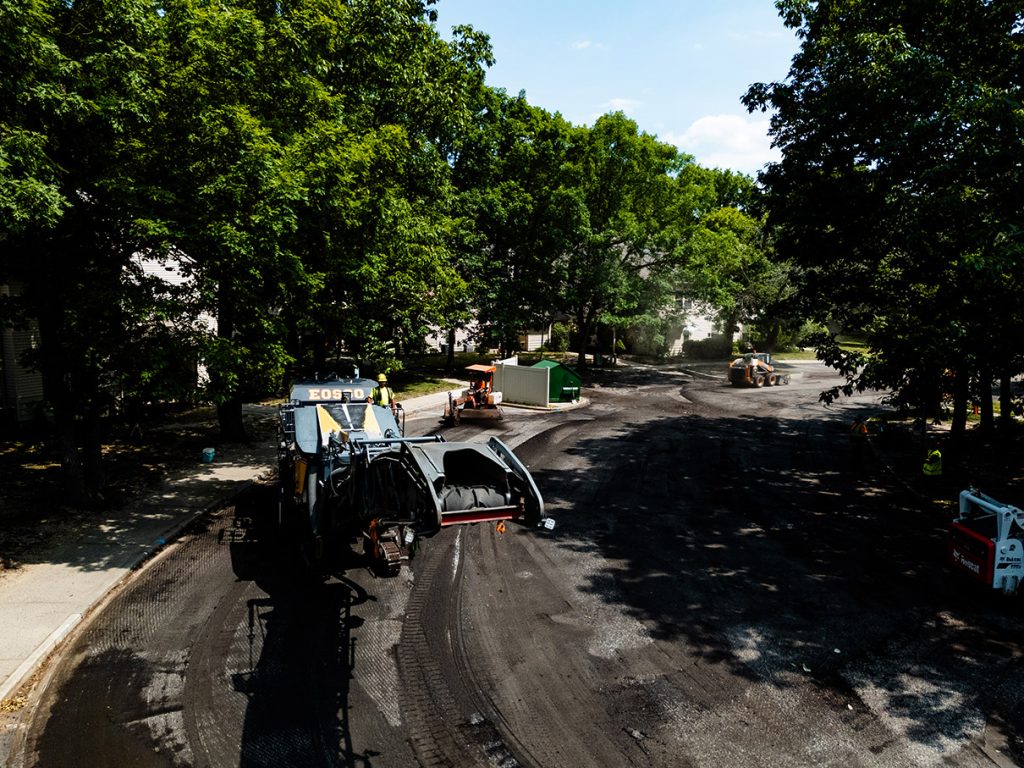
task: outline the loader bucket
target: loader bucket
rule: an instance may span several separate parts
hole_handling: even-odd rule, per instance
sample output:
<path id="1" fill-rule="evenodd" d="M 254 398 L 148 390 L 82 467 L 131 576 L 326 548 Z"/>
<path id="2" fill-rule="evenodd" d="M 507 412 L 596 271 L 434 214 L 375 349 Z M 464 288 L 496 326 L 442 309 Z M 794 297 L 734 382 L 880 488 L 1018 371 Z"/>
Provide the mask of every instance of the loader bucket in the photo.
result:
<path id="1" fill-rule="evenodd" d="M 471 408 L 467 407 L 462 409 L 459 414 L 459 418 L 463 420 L 482 420 L 503 419 L 503 412 L 496 406 L 485 406 L 483 407 Z"/>

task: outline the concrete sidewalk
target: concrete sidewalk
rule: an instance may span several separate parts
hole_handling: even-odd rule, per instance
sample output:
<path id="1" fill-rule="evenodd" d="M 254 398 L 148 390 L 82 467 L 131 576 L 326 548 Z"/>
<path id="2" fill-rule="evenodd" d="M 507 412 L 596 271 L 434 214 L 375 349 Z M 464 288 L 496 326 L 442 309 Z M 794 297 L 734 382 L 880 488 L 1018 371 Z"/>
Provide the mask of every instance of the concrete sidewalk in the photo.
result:
<path id="1" fill-rule="evenodd" d="M 258 443 L 220 447 L 212 463 L 202 463 L 199 455 L 194 466 L 173 470 L 153 493 L 118 510 L 96 515 L 73 534 L 29 555 L 21 566 L 0 576 L 0 702 L 10 697 L 46 657 L 83 619 L 91 607 L 199 514 L 222 505 L 253 480 L 273 469 L 275 458 L 274 438 Z"/>

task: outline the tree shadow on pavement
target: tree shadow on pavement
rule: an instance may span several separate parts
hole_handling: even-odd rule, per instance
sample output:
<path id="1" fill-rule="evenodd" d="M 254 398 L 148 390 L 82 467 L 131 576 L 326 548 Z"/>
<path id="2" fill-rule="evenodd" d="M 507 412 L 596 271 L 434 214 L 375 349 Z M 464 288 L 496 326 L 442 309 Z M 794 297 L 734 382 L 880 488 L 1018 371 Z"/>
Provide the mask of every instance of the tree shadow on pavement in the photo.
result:
<path id="1" fill-rule="evenodd" d="M 991 712 L 1019 731 L 1024 699 L 1024 673 L 1014 661 L 1023 651 L 1024 623 L 1019 604 L 962 584 L 944 571 L 946 517 L 896 483 L 875 455 L 858 456 L 850 446 L 847 425 L 839 421 L 680 417 L 646 421 L 613 437 L 580 441 L 570 452 L 586 464 L 582 469 L 536 471 L 535 478 L 558 525 L 559 546 L 599 556 L 601 564 L 578 588 L 630 614 L 659 642 L 684 642 L 706 661 L 727 665 L 733 674 L 786 689 L 798 681 L 810 682 L 859 710 L 870 709 L 905 732 L 911 740 L 941 754 L 978 736 Z"/>

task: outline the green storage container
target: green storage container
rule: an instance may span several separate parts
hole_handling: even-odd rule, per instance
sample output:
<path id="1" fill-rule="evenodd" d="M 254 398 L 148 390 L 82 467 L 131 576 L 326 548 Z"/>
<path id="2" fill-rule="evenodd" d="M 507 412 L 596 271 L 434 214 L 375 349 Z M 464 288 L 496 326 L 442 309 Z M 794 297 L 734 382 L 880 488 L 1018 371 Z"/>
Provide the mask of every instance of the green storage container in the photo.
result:
<path id="1" fill-rule="evenodd" d="M 549 368 L 549 402 L 562 403 L 578 400 L 581 396 L 581 378 L 574 370 L 559 362 L 548 360 L 542 360 L 531 367 L 538 368 Z"/>

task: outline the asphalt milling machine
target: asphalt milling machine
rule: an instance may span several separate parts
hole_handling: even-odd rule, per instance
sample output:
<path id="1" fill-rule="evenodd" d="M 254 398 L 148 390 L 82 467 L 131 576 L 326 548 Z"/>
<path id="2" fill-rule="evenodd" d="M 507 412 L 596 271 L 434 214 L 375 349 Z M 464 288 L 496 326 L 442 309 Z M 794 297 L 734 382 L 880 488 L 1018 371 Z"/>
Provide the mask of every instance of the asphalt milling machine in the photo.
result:
<path id="1" fill-rule="evenodd" d="M 368 397 L 375 385 L 371 380 L 354 377 L 296 383 L 279 411 L 279 525 L 298 538 L 306 561 L 324 576 L 344 568 L 359 539 L 375 570 L 382 575 L 396 575 L 421 541 L 452 525 L 509 521 L 552 529 L 554 521 L 545 515 L 544 502 L 529 471 L 506 445 L 493 436 L 487 443 L 447 442 L 442 435 L 405 438 L 403 409 L 371 404 Z"/>
<path id="2" fill-rule="evenodd" d="M 756 387 L 783 385 L 790 383 L 790 375 L 778 371 L 772 362 L 770 353 L 763 353 L 751 352 L 735 359 L 728 365 L 728 379 L 730 384 L 735 387 L 745 386 Z"/>

